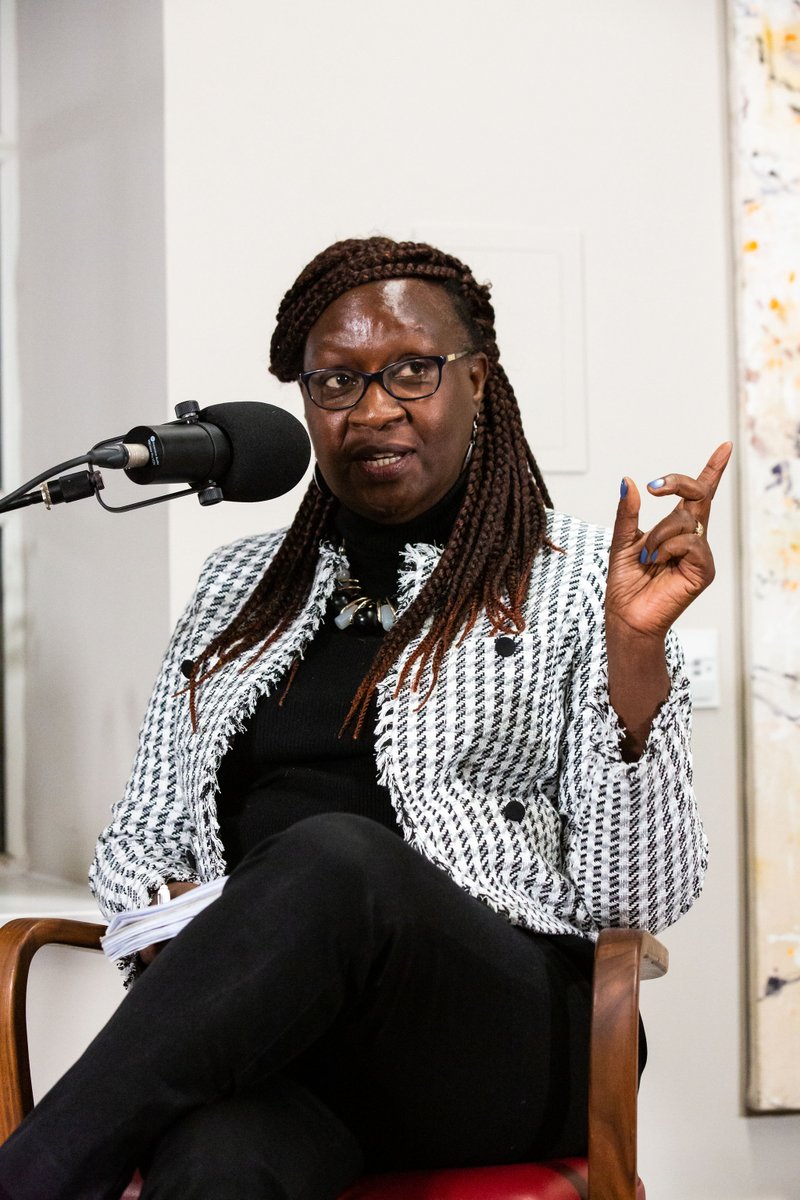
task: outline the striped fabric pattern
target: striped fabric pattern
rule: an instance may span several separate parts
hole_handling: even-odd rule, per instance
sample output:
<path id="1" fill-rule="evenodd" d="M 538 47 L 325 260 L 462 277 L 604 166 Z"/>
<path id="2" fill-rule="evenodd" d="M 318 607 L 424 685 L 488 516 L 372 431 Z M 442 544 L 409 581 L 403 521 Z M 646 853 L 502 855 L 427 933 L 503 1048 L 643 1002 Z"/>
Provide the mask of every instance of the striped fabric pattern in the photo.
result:
<path id="1" fill-rule="evenodd" d="M 690 753 L 690 694 L 676 637 L 667 639 L 672 690 L 655 719 L 645 752 L 636 763 L 624 763 L 618 750 L 622 731 L 608 700 L 602 615 L 610 533 L 562 514 L 550 513 L 549 536 L 558 550 L 545 549 L 536 558 L 527 602 L 525 631 L 510 639 L 496 639 L 485 619 L 447 653 L 431 697 L 419 707 L 431 679 L 423 677 L 416 693 L 406 686 L 395 696 L 403 656 L 379 688 L 376 750 L 378 777 L 389 790 L 405 839 L 468 891 L 516 923 L 537 931 L 592 936 L 603 926 L 637 926 L 655 932 L 675 921 L 700 893 L 708 851 L 693 792 Z M 216 770 L 235 733 L 245 725 L 260 695 L 272 692 L 321 624 L 342 558 L 333 545 L 322 545 L 310 599 L 296 622 L 256 663 L 242 671 L 242 660 L 229 663 L 198 690 L 199 730 L 193 734 L 180 662 L 197 657 L 213 635 L 228 624 L 259 580 L 282 538 L 281 532 L 243 539 L 215 552 L 206 562 L 193 598 L 175 630 L 149 704 L 130 781 L 99 841 L 89 880 L 104 913 L 147 904 L 151 892 L 166 880 L 209 880 L 225 872 L 216 818 Z M 440 557 L 436 546 L 407 546 L 398 602 L 402 611 L 416 596 Z"/>

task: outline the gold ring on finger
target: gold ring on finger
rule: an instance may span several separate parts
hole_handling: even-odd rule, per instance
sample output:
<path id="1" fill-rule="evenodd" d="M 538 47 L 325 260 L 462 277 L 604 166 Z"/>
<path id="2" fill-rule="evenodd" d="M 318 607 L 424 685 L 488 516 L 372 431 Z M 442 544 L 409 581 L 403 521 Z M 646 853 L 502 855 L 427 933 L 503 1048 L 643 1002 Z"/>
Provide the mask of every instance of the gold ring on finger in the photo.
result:
<path id="1" fill-rule="evenodd" d="M 694 531 L 695 535 L 699 537 L 702 537 L 704 533 L 704 526 L 702 522 L 698 520 L 696 523 Z"/>

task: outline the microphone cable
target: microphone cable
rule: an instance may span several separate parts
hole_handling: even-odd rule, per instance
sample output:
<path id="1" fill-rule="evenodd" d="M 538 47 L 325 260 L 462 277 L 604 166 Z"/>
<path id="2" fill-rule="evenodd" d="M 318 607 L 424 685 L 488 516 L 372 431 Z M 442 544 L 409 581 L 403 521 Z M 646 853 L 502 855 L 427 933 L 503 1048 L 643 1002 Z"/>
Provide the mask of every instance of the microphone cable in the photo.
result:
<path id="1" fill-rule="evenodd" d="M 94 496 L 104 510 L 113 513 L 125 512 L 165 502 L 185 496 L 197 494 L 200 485 L 188 487 L 181 491 L 169 493 L 121 506 L 113 506 L 106 503 L 98 493 L 105 487 L 100 470 L 93 469 L 95 462 L 116 466 L 119 455 L 123 453 L 121 439 L 105 439 L 86 453 L 63 462 L 40 473 L 9 493 L 0 498 L 0 515 L 42 502 L 48 510 L 56 505 Z M 55 478 L 72 467 L 89 463 L 88 470 Z"/>

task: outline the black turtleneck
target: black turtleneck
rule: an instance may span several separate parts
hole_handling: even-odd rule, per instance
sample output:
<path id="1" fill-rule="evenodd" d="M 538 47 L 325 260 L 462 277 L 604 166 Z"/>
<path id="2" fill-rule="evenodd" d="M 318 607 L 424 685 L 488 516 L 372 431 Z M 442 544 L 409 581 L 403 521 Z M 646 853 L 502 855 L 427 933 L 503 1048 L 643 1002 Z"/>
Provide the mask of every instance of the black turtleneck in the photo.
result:
<path id="1" fill-rule="evenodd" d="M 375 702 L 358 740 L 348 730 L 339 738 L 350 704 L 379 647 L 381 633 L 336 629 L 330 607 L 324 622 L 307 649 L 281 706 L 282 683 L 267 697 L 261 698 L 246 728 L 236 736 L 221 765 L 219 775 L 218 820 L 229 871 L 256 843 L 305 817 L 328 811 L 348 811 L 374 819 L 399 832 L 387 789 L 377 784 L 374 752 Z M 340 506 L 335 513 L 332 536 L 343 544 L 352 576 L 358 579 L 366 595 L 377 597 L 395 596 L 402 551 L 407 544 L 432 543 L 442 545 L 447 541 L 464 495 L 464 478 L 430 511 L 400 526 L 373 522 Z"/>

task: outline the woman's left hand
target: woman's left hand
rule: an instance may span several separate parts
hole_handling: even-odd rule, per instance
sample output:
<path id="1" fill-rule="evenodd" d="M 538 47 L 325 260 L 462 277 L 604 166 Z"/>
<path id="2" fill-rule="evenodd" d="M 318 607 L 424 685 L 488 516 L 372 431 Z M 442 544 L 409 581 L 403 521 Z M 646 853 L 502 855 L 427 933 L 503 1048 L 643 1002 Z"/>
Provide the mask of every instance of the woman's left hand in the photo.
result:
<path id="1" fill-rule="evenodd" d="M 606 623 L 619 632 L 624 629 L 634 640 L 651 637 L 663 640 L 668 629 L 688 606 L 714 579 L 715 569 L 707 534 L 712 501 L 733 449 L 732 442 L 725 442 L 716 449 L 697 478 L 673 472 L 648 484 L 648 490 L 655 496 L 677 495 L 681 500 L 671 513 L 645 534 L 639 528 L 640 497 L 635 483 L 627 476 L 624 480 L 612 539 L 606 597 Z"/>
<path id="2" fill-rule="evenodd" d="M 648 491 L 657 496 L 677 495 L 681 499 L 673 511 L 646 534 L 639 529 L 640 497 L 634 481 L 625 476 L 613 533 L 606 593 L 605 614 L 609 698 L 624 730 L 620 753 L 626 761 L 635 761 L 644 749 L 656 711 L 669 694 L 670 682 L 665 659 L 665 636 L 670 627 L 694 599 L 712 582 L 715 572 L 713 557 L 706 537 L 712 500 L 733 448 L 728 441 L 716 449 L 697 479 L 674 472 L 648 484 Z"/>

